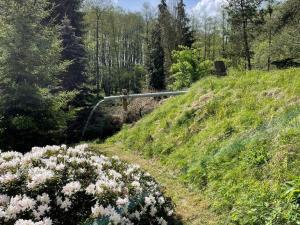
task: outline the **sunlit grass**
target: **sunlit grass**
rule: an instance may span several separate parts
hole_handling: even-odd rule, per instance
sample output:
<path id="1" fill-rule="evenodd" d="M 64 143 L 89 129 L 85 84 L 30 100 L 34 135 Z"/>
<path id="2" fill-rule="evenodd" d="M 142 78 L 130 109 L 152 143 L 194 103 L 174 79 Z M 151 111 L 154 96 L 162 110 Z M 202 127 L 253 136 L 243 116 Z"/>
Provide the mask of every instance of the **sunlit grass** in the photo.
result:
<path id="1" fill-rule="evenodd" d="M 203 193 L 209 196 L 214 209 L 224 214 L 228 214 L 228 221 L 236 221 L 240 223 L 253 224 L 263 222 L 273 211 L 260 205 L 266 203 L 270 205 L 282 198 L 285 183 L 300 174 L 299 166 L 300 134 L 300 69 L 290 69 L 281 71 L 263 72 L 255 71 L 246 73 L 242 72 L 232 71 L 229 76 L 224 78 L 210 77 L 204 79 L 193 86 L 188 94 L 168 100 L 158 109 L 140 121 L 134 126 L 127 126 L 117 135 L 110 139 L 109 143 L 122 142 L 129 150 L 139 152 L 149 157 L 159 157 L 166 166 L 176 171 L 181 181 L 203 191 Z M 265 214 L 256 216 L 251 210 L 257 211 L 257 214 Z M 285 213 L 282 218 L 288 217 Z"/>

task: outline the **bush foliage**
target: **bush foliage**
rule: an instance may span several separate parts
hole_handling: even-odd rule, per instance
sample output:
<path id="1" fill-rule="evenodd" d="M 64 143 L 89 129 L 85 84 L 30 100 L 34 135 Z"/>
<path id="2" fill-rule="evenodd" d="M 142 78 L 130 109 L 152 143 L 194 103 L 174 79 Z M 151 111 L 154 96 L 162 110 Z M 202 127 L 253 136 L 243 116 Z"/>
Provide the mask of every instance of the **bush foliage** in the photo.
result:
<path id="1" fill-rule="evenodd" d="M 172 83 L 170 85 L 170 89 L 176 90 L 189 87 L 195 82 L 202 78 L 211 74 L 212 68 L 212 62 L 208 60 L 202 62 L 201 54 L 201 50 L 197 49 L 191 49 L 186 47 L 182 47 L 182 49 L 178 51 L 173 51 L 173 58 L 174 62 L 171 68 L 172 79 Z"/>

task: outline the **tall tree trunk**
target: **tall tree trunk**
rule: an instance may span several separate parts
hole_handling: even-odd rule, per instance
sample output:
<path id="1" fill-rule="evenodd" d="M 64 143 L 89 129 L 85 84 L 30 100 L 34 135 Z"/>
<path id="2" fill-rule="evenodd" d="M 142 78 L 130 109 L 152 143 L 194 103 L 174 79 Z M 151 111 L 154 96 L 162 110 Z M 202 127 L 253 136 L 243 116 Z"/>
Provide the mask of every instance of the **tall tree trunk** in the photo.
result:
<path id="1" fill-rule="evenodd" d="M 249 71 L 250 70 L 252 69 L 251 61 L 251 57 L 249 45 L 248 39 L 247 26 L 247 22 L 245 19 L 243 22 L 243 36 L 244 40 L 245 54 L 246 59 L 247 63 L 247 67 Z"/>
<path id="2" fill-rule="evenodd" d="M 207 19 L 205 18 L 204 33 L 205 33 L 204 36 L 204 60 L 206 60 L 207 56 Z"/>
<path id="3" fill-rule="evenodd" d="M 210 61 L 211 59 L 211 38 L 212 34 L 209 32 L 208 34 L 208 38 L 207 53 L 207 57 Z M 210 31 L 211 28 L 209 26 L 209 31 Z"/>
<path id="4" fill-rule="evenodd" d="M 216 28 L 216 22 L 214 22 L 213 35 L 213 39 L 212 43 L 213 41 L 212 45 L 213 47 L 212 51 L 213 51 L 212 55 L 212 59 L 215 60 L 216 52 L 216 48 L 215 50 L 216 44 L 216 31 L 217 33 Z"/>
<path id="5" fill-rule="evenodd" d="M 247 24 L 247 19 L 245 15 L 245 7 L 244 0 L 241 0 L 242 15 L 242 22 L 243 36 L 244 42 L 245 56 L 247 64 L 248 71 L 252 69 L 251 61 L 251 57 L 249 43 L 248 39 Z"/>
<path id="6" fill-rule="evenodd" d="M 268 39 L 268 60 L 267 65 L 268 71 L 270 71 L 271 63 L 271 55 L 272 39 L 272 28 L 271 24 L 269 24 Z M 269 20 L 271 23 L 272 15 L 272 9 L 271 0 L 269 0 L 269 4 L 268 8 L 269 12 Z"/>
<path id="7" fill-rule="evenodd" d="M 99 62 L 99 27 L 100 13 L 97 8 L 96 17 L 96 21 L 97 19 L 96 24 L 96 84 L 97 98 L 99 98 L 100 90 L 100 73 L 99 69 L 100 71 Z"/>
<path id="8" fill-rule="evenodd" d="M 223 10 L 222 13 L 222 54 L 223 58 L 225 55 L 225 39 L 226 37 L 225 38 L 226 33 L 225 35 L 226 30 L 225 25 L 225 10 Z"/>
<path id="9" fill-rule="evenodd" d="M 114 59 L 116 60 L 116 64 L 112 63 L 113 68 L 114 67 L 116 66 L 117 68 L 117 80 L 120 93 L 121 91 L 121 77 L 119 64 L 118 51 L 117 43 L 116 38 L 117 34 L 116 29 L 114 16 L 112 14 L 110 18 L 111 24 L 112 33 L 113 41 L 113 47 L 114 53 L 112 54 Z"/>

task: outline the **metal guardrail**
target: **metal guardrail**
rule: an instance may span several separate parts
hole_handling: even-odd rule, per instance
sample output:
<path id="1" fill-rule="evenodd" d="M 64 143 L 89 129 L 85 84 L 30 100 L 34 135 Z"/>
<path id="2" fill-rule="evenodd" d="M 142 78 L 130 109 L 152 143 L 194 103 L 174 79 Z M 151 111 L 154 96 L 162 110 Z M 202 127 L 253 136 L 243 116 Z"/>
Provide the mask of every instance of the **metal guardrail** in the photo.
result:
<path id="1" fill-rule="evenodd" d="M 161 97 L 176 96 L 185 94 L 189 91 L 177 91 L 173 92 L 163 92 L 153 93 L 135 94 L 130 94 L 126 95 L 114 96 L 104 97 L 105 102 L 106 101 L 111 100 L 115 100 L 127 98 L 127 99 L 129 98 L 133 99 L 138 98 L 155 97 Z"/>
<path id="2" fill-rule="evenodd" d="M 123 90 L 123 95 L 117 96 L 112 96 L 104 97 L 103 102 L 105 102 L 111 100 L 122 100 L 122 103 L 124 112 L 127 112 L 129 103 L 128 102 L 129 99 L 141 98 L 152 97 L 166 97 L 182 95 L 188 92 L 189 91 L 185 91 L 163 92 L 152 93 L 136 94 L 126 94 L 128 93 L 126 89 Z"/>
<path id="3" fill-rule="evenodd" d="M 164 92 L 151 93 L 137 94 L 126 94 L 128 93 L 127 90 L 123 90 L 123 95 L 115 96 L 111 96 L 105 97 L 96 104 L 89 115 L 89 116 L 82 132 L 82 138 L 83 138 L 87 129 L 91 119 L 95 111 L 100 105 L 102 103 L 111 100 L 121 100 L 122 102 L 124 114 L 124 120 L 126 120 L 128 110 L 128 106 L 129 104 L 128 99 L 142 98 L 151 97 L 165 97 L 182 95 L 187 93 L 189 91 L 184 91 Z"/>

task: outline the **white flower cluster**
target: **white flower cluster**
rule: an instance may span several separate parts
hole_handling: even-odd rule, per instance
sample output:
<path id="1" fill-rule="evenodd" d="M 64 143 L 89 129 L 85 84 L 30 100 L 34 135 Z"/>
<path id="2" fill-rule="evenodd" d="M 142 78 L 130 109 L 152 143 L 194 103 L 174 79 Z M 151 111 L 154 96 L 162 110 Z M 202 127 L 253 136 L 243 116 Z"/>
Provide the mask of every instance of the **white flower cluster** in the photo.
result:
<path id="1" fill-rule="evenodd" d="M 80 145 L 73 148 L 68 148 L 64 146 L 47 146 L 43 148 L 33 148 L 31 152 L 24 154 L 13 152 L 0 152 L 0 224 L 13 225 L 52 225 L 75 224 L 109 224 L 113 225 L 150 224 L 167 225 L 173 214 L 173 204 L 163 196 L 159 186 L 150 175 L 142 172 L 137 165 L 130 165 L 120 161 L 117 157 L 109 158 L 103 155 L 99 155 L 90 150 L 88 145 Z"/>

